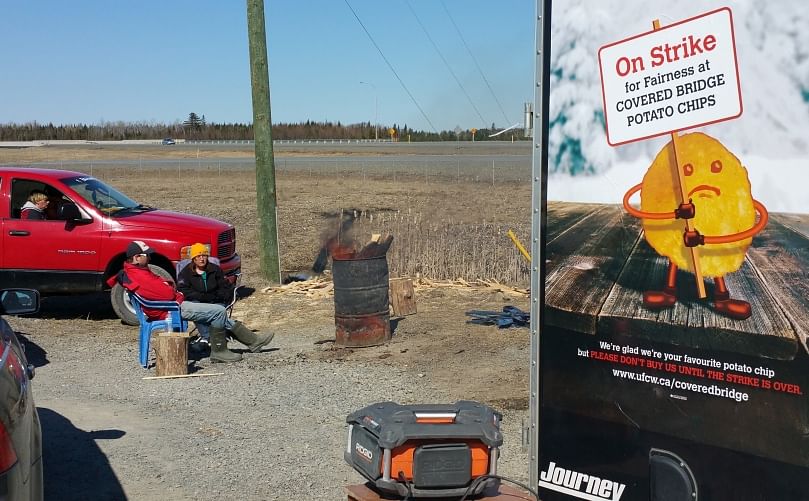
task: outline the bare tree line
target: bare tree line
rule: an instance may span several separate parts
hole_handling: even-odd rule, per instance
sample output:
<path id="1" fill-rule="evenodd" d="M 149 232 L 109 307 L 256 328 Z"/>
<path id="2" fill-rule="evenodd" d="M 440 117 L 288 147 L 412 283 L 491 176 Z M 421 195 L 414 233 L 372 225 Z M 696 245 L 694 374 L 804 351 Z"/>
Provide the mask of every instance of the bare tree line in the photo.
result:
<path id="1" fill-rule="evenodd" d="M 204 117 L 191 112 L 188 119 L 181 123 L 166 124 L 151 122 L 103 122 L 99 124 L 44 124 L 36 122 L 0 124 L 0 141 L 37 141 L 70 140 L 101 141 L 130 140 L 143 140 L 167 138 L 199 140 L 253 140 L 253 124 L 233 123 L 207 123 Z M 336 139 L 369 140 L 375 138 L 398 141 L 434 141 L 473 140 L 479 141 L 488 140 L 512 140 L 512 135 L 506 133 L 491 139 L 487 136 L 497 131 L 493 123 L 491 129 L 465 130 L 457 134 L 451 130 L 438 133 L 410 129 L 407 125 L 374 125 L 369 122 L 345 125 L 340 122 L 307 122 L 272 124 L 273 140 Z M 522 130 L 515 130 L 513 139 L 523 139 Z"/>

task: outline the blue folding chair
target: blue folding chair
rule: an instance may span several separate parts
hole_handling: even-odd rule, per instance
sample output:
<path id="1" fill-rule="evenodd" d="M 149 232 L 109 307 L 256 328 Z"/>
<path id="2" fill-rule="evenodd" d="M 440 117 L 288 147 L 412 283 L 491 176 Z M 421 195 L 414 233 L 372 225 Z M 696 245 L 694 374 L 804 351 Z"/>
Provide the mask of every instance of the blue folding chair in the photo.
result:
<path id="1" fill-rule="evenodd" d="M 141 366 L 145 369 L 148 365 L 151 335 L 155 331 L 180 332 L 186 332 L 188 328 L 188 322 L 180 317 L 180 304 L 174 301 L 154 301 L 144 299 L 134 292 L 127 291 L 132 305 L 139 321 L 139 358 Z M 162 310 L 168 312 L 167 318 L 161 320 L 149 320 L 142 310 L 143 306 L 152 309 Z"/>

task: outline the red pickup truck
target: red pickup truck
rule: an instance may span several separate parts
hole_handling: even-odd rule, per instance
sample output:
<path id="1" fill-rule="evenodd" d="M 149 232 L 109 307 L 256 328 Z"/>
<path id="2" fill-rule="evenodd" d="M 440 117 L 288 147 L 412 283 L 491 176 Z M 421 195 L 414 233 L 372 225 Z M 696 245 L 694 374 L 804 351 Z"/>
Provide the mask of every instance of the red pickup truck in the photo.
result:
<path id="1" fill-rule="evenodd" d="M 0 284 L 4 287 L 33 288 L 45 295 L 88 293 L 106 289 L 105 280 L 119 271 L 124 263 L 126 246 L 133 240 L 145 240 L 155 251 L 150 265 L 155 272 L 164 276 L 175 276 L 175 264 L 187 255 L 191 244 L 198 242 L 209 244 L 212 256 L 219 257 L 221 267 L 232 281 L 240 272 L 241 260 L 236 251 L 235 229 L 232 225 L 205 217 L 162 210 L 140 204 L 99 180 L 83 173 L 60 170 L 21 168 L 0 168 L 0 223 L 2 227 L 2 246 L 0 250 Z M 21 208 L 33 192 L 45 192 L 49 201 L 43 220 L 21 218 Z M 126 323 L 137 324 L 137 318 L 122 287 L 116 285 L 111 292 L 111 300 L 114 311 Z"/>

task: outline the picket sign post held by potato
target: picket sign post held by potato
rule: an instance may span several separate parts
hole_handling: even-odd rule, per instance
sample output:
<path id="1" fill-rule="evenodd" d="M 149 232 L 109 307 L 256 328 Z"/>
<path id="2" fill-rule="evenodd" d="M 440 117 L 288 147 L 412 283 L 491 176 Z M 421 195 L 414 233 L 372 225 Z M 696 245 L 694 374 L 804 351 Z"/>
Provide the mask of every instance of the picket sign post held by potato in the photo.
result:
<path id="1" fill-rule="evenodd" d="M 678 138 L 679 134 L 676 130 L 671 133 L 672 146 L 674 151 L 674 163 L 673 168 L 677 172 L 678 189 L 680 196 L 680 204 L 688 203 L 688 197 L 687 190 L 683 176 L 683 169 L 678 159 Z M 703 299 L 707 297 L 706 290 L 702 275 L 699 258 L 699 250 L 695 247 L 690 247 L 689 250 L 699 298 Z M 693 232 L 695 228 L 691 218 L 684 219 L 687 231 Z M 660 28 L 660 24 L 659 20 L 653 20 L 653 27 L 656 31 Z"/>

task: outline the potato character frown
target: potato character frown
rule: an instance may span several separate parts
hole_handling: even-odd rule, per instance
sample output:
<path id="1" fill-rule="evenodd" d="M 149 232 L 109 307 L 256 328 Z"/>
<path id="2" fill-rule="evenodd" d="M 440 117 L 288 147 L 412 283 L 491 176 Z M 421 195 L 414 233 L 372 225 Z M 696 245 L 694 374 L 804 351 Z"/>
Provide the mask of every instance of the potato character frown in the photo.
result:
<path id="1" fill-rule="evenodd" d="M 750 303 L 742 300 L 731 299 L 723 275 L 739 270 L 753 237 L 767 224 L 768 215 L 764 206 L 752 198 L 747 172 L 738 159 L 717 140 L 702 133 L 692 133 L 678 137 L 676 159 L 682 167 L 682 173 L 688 200 L 681 204 L 677 178 L 674 146 L 670 141 L 658 154 L 646 173 L 641 183 L 631 188 L 624 197 L 624 207 L 631 214 L 642 219 L 646 240 L 659 254 L 669 258 L 667 282 L 663 290 L 644 291 L 643 302 L 650 309 L 672 307 L 676 301 L 676 273 L 678 268 L 694 273 L 689 247 L 699 246 L 699 264 L 703 275 L 714 277 L 714 307 L 717 312 L 736 319 L 747 319 L 751 313 Z M 641 210 L 629 206 L 630 196 L 641 190 Z M 693 219 L 694 232 L 685 231 L 685 223 L 677 219 Z M 757 211 L 760 215 L 758 223 L 755 217 Z"/>

